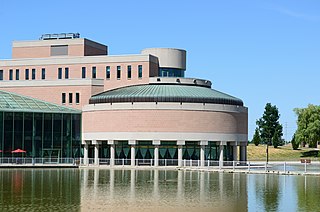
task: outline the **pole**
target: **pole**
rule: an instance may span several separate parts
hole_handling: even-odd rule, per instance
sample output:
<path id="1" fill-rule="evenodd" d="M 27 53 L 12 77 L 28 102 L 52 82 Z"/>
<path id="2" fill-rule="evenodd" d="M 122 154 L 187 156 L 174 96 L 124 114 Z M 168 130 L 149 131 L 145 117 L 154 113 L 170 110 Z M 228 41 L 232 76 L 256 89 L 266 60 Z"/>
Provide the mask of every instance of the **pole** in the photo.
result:
<path id="1" fill-rule="evenodd" d="M 267 142 L 266 154 L 267 158 L 266 157 L 266 162 L 268 165 L 268 159 L 269 161 L 268 154 L 268 149 L 269 143 Z"/>

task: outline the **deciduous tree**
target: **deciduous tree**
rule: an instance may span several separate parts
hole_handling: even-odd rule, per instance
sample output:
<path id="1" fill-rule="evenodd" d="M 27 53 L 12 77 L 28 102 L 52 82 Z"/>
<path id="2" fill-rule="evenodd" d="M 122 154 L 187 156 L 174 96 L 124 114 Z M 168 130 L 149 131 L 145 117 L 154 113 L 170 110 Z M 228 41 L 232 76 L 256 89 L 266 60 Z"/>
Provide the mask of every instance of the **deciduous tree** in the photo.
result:
<path id="1" fill-rule="evenodd" d="M 297 122 L 297 129 L 295 133 L 295 138 L 299 143 L 303 142 L 307 143 L 310 147 L 317 147 L 317 142 L 320 141 L 320 106 L 309 104 L 307 108 L 295 108 L 294 111 L 298 117 Z"/>

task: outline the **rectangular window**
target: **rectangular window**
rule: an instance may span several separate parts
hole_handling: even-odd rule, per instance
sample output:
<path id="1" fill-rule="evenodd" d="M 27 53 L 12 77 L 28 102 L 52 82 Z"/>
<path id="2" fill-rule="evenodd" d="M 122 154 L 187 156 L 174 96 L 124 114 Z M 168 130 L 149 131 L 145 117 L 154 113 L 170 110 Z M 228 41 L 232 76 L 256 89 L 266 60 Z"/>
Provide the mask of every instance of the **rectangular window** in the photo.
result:
<path id="1" fill-rule="evenodd" d="M 19 69 L 16 69 L 16 80 L 19 80 Z"/>
<path id="2" fill-rule="evenodd" d="M 96 77 L 96 67 L 92 67 L 92 78 L 95 79 Z"/>
<path id="3" fill-rule="evenodd" d="M 86 78 L 86 67 L 82 67 L 82 78 Z"/>
<path id="4" fill-rule="evenodd" d="M 58 79 L 62 79 L 62 68 L 58 68 Z"/>
<path id="5" fill-rule="evenodd" d="M 3 70 L 0 70 L 0 80 L 3 80 Z"/>
<path id="6" fill-rule="evenodd" d="M 29 80 L 29 69 L 25 69 L 25 80 Z"/>
<path id="7" fill-rule="evenodd" d="M 66 102 L 66 93 L 62 93 L 62 104 L 65 104 Z"/>
<path id="8" fill-rule="evenodd" d="M 72 104 L 73 100 L 73 94 L 71 93 L 69 93 L 69 104 Z"/>
<path id="9" fill-rule="evenodd" d="M 131 79 L 131 65 L 128 65 L 127 68 L 127 75 L 128 79 Z"/>
<path id="10" fill-rule="evenodd" d="M 32 80 L 35 80 L 36 76 L 36 69 L 32 69 Z"/>
<path id="11" fill-rule="evenodd" d="M 11 68 L 9 71 L 9 80 L 13 80 L 13 70 Z"/>
<path id="12" fill-rule="evenodd" d="M 110 66 L 106 66 L 106 79 L 110 79 Z"/>
<path id="13" fill-rule="evenodd" d="M 121 77 L 121 66 L 117 66 L 117 79 L 120 79 Z"/>
<path id="14" fill-rule="evenodd" d="M 69 79 L 69 68 L 67 66 L 65 69 L 65 79 Z"/>
<path id="15" fill-rule="evenodd" d="M 42 68 L 42 77 L 40 78 L 45 79 L 45 68 Z"/>
<path id="16" fill-rule="evenodd" d="M 142 65 L 138 65 L 138 78 L 142 78 Z"/>
<path id="17" fill-rule="evenodd" d="M 79 104 L 80 102 L 80 94 L 78 93 L 76 93 L 76 104 Z"/>

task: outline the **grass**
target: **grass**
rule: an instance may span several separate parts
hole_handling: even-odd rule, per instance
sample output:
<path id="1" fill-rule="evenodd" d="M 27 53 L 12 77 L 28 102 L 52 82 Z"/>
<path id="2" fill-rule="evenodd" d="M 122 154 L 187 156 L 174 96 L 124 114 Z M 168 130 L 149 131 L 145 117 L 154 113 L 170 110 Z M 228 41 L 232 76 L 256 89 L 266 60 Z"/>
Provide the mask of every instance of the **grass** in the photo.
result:
<path id="1" fill-rule="evenodd" d="M 312 148 L 304 148 L 297 150 L 293 150 L 291 144 L 283 146 L 279 146 L 278 148 L 274 148 L 273 146 L 269 146 L 269 161 L 298 161 L 302 158 L 305 159 L 318 160 L 318 157 L 313 157 L 311 156 L 307 157 L 303 157 L 304 155 L 308 155 L 308 153 L 314 151 L 314 149 Z M 256 146 L 253 144 L 249 144 L 247 149 L 248 159 L 250 161 L 258 160 L 261 161 L 265 161 L 266 159 L 266 145 L 262 145 Z"/>

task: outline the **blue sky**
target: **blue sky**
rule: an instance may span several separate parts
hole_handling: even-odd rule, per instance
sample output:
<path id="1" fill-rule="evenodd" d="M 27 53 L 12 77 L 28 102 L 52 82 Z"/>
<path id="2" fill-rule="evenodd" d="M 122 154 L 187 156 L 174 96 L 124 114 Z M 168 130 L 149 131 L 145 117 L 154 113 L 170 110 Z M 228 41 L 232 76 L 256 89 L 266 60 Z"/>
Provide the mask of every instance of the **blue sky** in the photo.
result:
<path id="1" fill-rule="evenodd" d="M 284 127 L 284 137 L 290 139 L 296 128 L 296 119 L 292 108 L 305 107 L 310 103 L 319 105 L 320 95 L 320 72 L 320 1 L 314 0 L 204 0 L 163 0 L 159 1 L 133 0 L 94 0 L 88 1 L 80 0 L 68 1 L 64 0 L 46 1 L 30 0 L 26 1 L 16 0 L 0 0 L 0 9 L 1 30 L 0 37 L 0 59 L 7 59 L 11 58 L 11 41 L 16 40 L 29 40 L 38 39 L 43 33 L 79 32 L 81 36 L 109 45 L 109 54 L 132 54 L 139 53 L 141 49 L 149 47 L 170 47 L 187 49 L 187 77 L 195 77 L 208 79 L 213 82 L 213 88 L 235 96 L 241 98 L 249 109 L 249 139 L 251 139 L 255 128 L 255 121 L 262 116 L 265 104 L 269 102 L 278 107 L 281 115 L 281 122 Z"/>

